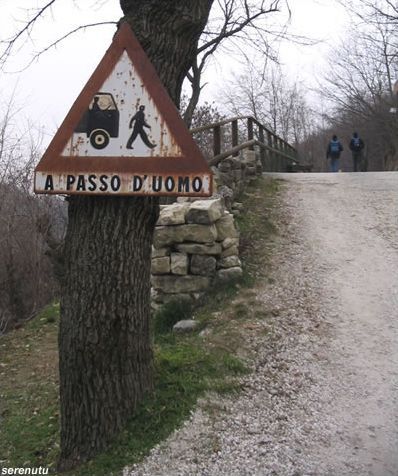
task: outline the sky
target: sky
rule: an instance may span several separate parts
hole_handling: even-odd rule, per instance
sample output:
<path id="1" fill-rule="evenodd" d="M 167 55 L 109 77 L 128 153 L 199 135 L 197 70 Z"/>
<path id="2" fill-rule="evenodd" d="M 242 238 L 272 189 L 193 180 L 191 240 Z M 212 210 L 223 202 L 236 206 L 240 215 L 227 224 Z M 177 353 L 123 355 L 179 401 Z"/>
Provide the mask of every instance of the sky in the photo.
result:
<path id="1" fill-rule="evenodd" d="M 30 62 L 34 53 L 46 47 L 61 35 L 82 24 L 106 21 L 117 21 L 122 15 L 118 0 L 58 0 L 52 10 L 36 25 L 29 38 L 18 50 L 7 65 L 6 72 L 0 72 L 0 85 L 1 101 L 6 101 L 14 92 L 16 106 L 21 109 L 20 115 L 21 123 L 29 120 L 38 128 L 42 128 L 44 135 L 43 141 L 45 145 L 49 142 L 111 42 L 115 29 L 115 25 L 106 25 L 89 28 L 75 34 L 44 54 L 24 71 L 18 72 Z M 316 46 L 306 47 L 286 42 L 280 46 L 281 60 L 292 79 L 304 80 L 310 84 L 315 76 L 330 45 L 338 41 L 343 35 L 348 26 L 348 20 L 343 7 L 339 6 L 335 0 L 290 0 L 292 15 L 290 30 L 297 35 L 304 35 L 319 42 Z M 0 40 L 6 39 L 21 26 L 26 18 L 34 12 L 34 8 L 43 4 L 45 0 L 0 0 Z M 225 80 L 237 73 L 238 63 L 227 61 L 222 57 L 206 71 L 205 81 L 210 84 L 204 89 L 204 99 L 217 103 L 217 98 Z"/>
<path id="2" fill-rule="evenodd" d="M 291 4 L 292 14 L 291 26 L 290 31 L 298 35 L 302 35 L 307 37 L 311 40 L 317 41 L 316 45 L 308 47 L 286 41 L 281 48 L 281 55 L 282 61 L 289 69 L 293 76 L 309 78 L 316 75 L 329 49 L 335 44 L 339 43 L 349 27 L 349 19 L 346 10 L 334 0 L 292 0 Z"/>

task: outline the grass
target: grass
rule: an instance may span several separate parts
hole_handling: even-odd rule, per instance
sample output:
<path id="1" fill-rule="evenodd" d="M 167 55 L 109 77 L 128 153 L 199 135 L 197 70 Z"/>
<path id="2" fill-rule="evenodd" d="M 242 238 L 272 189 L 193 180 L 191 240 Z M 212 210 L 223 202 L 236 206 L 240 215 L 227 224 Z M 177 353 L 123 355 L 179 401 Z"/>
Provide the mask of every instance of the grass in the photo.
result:
<path id="1" fill-rule="evenodd" d="M 200 309 L 195 311 L 195 319 L 201 324 L 196 332 L 188 335 L 176 335 L 171 332 L 172 325 L 178 320 L 191 317 L 192 309 L 188 306 L 171 303 L 154 317 L 153 324 L 155 337 L 154 348 L 155 391 L 139 407 L 126 428 L 108 450 L 74 471 L 65 474 L 69 476 L 103 476 L 120 475 L 122 467 L 140 461 L 152 447 L 163 440 L 186 420 L 201 395 L 208 391 L 229 394 L 240 390 L 240 382 L 236 377 L 248 371 L 245 362 L 237 356 L 237 349 L 244 347 L 241 329 L 256 326 L 255 320 L 265 320 L 272 310 L 265 310 L 255 301 L 256 292 L 252 285 L 268 274 L 269 253 L 264 245 L 276 231 L 264 211 L 271 207 L 278 185 L 268 180 L 260 179 L 250 186 L 240 200 L 244 202 L 247 212 L 239 219 L 244 269 L 244 280 L 213 289 Z M 0 467 L 46 467 L 54 475 L 59 448 L 58 355 L 57 338 L 59 319 L 59 305 L 52 304 L 33 320 L 20 329 L 16 329 L 0 339 Z M 203 328 L 211 329 L 210 334 L 204 338 L 198 334 Z M 265 334 L 268 330 L 258 329 Z"/>
<path id="2" fill-rule="evenodd" d="M 2 338 L 0 344 L 2 386 L 1 391 L 0 467 L 38 467 L 55 468 L 59 444 L 58 377 L 56 368 L 57 354 L 56 342 L 59 317 L 59 307 L 52 305 L 45 309 L 38 317 L 27 324 L 25 328 L 14 331 Z M 157 443 L 163 440 L 188 417 L 199 396 L 206 391 L 233 392 L 238 384 L 224 378 L 240 375 L 246 371 L 245 364 L 221 347 L 206 348 L 198 333 L 186 336 L 177 336 L 163 329 L 157 337 L 154 350 L 155 360 L 155 392 L 141 404 L 125 430 L 107 451 L 75 471 L 66 474 L 82 476 L 118 475 L 123 466 L 140 460 Z"/>
<path id="3" fill-rule="evenodd" d="M 237 217 L 237 222 L 241 233 L 240 244 L 240 256 L 243 262 L 244 268 L 244 281 L 248 287 L 253 286 L 257 279 L 268 274 L 270 258 L 272 248 L 268 245 L 278 235 L 269 212 L 274 206 L 275 197 L 280 190 L 280 181 L 262 177 L 255 180 L 243 193 L 239 200 L 245 204 L 245 213 Z"/>
<path id="4" fill-rule="evenodd" d="M 119 475 L 121 467 L 138 461 L 149 452 L 152 447 L 166 438 L 172 431 L 183 423 L 188 417 L 199 396 L 207 390 L 219 391 L 225 389 L 220 383 L 226 375 L 239 375 L 246 371 L 245 366 L 236 358 L 219 349 L 211 352 L 204 349 L 197 335 L 183 338 L 170 335 L 163 338 L 161 344 L 157 344 L 155 351 L 155 392 L 140 405 L 124 432 L 107 451 L 79 469 L 75 474 L 82 476 Z M 233 391 L 235 387 L 233 383 L 227 391 Z"/>
<path id="5" fill-rule="evenodd" d="M 1 382 L 0 399 L 1 404 L 0 411 L 0 466 L 52 466 L 58 452 L 59 426 L 57 355 L 57 335 L 59 308 L 57 303 L 48 307 L 38 316 L 22 328 L 11 332 L 0 339 L 0 378 Z"/>

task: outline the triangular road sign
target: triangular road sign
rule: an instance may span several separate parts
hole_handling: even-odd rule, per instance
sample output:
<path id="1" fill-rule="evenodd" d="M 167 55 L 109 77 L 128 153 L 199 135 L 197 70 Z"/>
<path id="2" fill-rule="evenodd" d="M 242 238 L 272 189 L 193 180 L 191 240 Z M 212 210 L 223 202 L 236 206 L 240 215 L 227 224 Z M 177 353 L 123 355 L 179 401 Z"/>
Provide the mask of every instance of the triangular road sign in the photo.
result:
<path id="1" fill-rule="evenodd" d="M 154 68 L 127 23 L 123 22 L 106 53 L 67 115 L 35 170 L 35 192 L 49 194 L 168 195 L 210 196 L 212 192 L 212 174 L 205 159 L 194 141 L 162 84 Z"/>

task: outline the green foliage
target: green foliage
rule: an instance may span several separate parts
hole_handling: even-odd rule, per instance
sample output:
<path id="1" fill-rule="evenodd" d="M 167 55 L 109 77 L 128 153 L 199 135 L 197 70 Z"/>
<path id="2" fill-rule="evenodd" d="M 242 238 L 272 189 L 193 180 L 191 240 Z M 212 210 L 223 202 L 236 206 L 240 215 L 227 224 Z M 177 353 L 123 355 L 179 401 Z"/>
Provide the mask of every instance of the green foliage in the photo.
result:
<path id="1" fill-rule="evenodd" d="M 229 375 L 239 375 L 246 371 L 244 365 L 237 359 L 220 350 L 210 351 L 205 350 L 200 339 L 196 336 L 182 338 L 164 339 L 163 344 L 155 348 L 155 391 L 139 407 L 123 433 L 114 443 L 110 449 L 72 474 L 82 476 L 104 476 L 120 474 L 120 470 L 123 466 L 140 460 L 152 447 L 166 438 L 171 432 L 188 418 L 191 410 L 200 395 L 207 390 L 230 392 L 236 390 L 237 384 L 231 383 L 223 385 L 223 378 Z"/>
<path id="2" fill-rule="evenodd" d="M 53 304 L 45 308 L 40 315 L 26 324 L 24 328 L 12 331 L 0 339 L 0 378 L 1 382 L 0 399 L 1 416 L 0 435 L 0 467 L 15 466 L 45 466 L 50 468 L 54 466 L 59 444 L 58 374 L 57 363 L 57 334 L 59 315 L 59 304 Z"/>
<path id="3" fill-rule="evenodd" d="M 101 476 L 120 475 L 123 466 L 137 462 L 145 456 L 152 447 L 164 439 L 188 417 L 199 396 L 208 390 L 226 393 L 237 391 L 239 385 L 231 379 L 247 371 L 244 364 L 224 349 L 216 347 L 207 348 L 197 333 L 186 336 L 177 336 L 169 332 L 174 321 L 188 317 L 189 307 L 173 303 L 156 317 L 159 334 L 154 349 L 155 390 L 139 407 L 124 431 L 108 450 L 76 470 L 65 474 L 69 476 Z M 0 428 L 0 465 L 4 467 L 21 467 L 26 466 L 55 468 L 59 447 L 58 375 L 56 371 L 57 353 L 56 343 L 59 318 L 59 306 L 55 304 L 48 307 L 24 328 L 10 333 L 1 341 L 2 383 L 2 424 Z M 46 359 L 51 361 L 51 369 L 46 364 Z"/>
<path id="4" fill-rule="evenodd" d="M 243 273 L 242 284 L 247 287 L 252 287 L 259 276 L 265 276 L 268 271 L 270 252 L 269 244 L 277 235 L 277 231 L 271 217 L 270 210 L 275 207 L 275 198 L 281 187 L 281 180 L 267 179 L 261 177 L 252 182 L 243 193 L 239 200 L 245 203 L 245 213 L 237 217 L 237 223 L 241 234 L 240 239 L 240 254 L 243 264 Z"/>

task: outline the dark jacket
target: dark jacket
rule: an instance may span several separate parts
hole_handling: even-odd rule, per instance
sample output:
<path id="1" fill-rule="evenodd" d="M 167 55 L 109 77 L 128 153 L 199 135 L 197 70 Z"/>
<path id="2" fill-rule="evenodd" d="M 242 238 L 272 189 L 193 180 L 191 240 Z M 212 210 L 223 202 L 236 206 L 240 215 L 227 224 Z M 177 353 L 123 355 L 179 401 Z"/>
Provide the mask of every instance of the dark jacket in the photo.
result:
<path id="1" fill-rule="evenodd" d="M 362 139 L 358 137 L 353 137 L 350 142 L 349 147 L 351 151 L 355 153 L 359 153 L 364 147 L 364 143 Z"/>
<path id="2" fill-rule="evenodd" d="M 341 143 L 338 139 L 334 140 L 330 140 L 327 150 L 326 157 L 329 158 L 329 157 L 334 159 L 339 158 L 342 151 L 343 151 L 343 147 Z"/>

